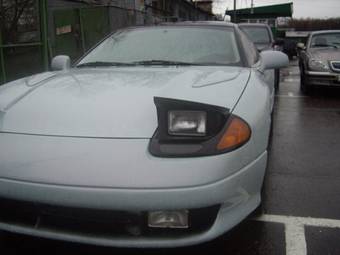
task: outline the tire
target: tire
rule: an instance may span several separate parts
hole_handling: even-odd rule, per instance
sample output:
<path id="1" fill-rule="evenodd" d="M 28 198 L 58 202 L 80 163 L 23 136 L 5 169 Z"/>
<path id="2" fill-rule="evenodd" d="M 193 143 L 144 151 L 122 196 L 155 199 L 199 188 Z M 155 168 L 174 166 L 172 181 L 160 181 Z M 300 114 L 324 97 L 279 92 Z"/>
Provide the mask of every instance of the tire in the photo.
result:
<path id="1" fill-rule="evenodd" d="M 300 77 L 300 88 L 301 92 L 305 94 L 309 94 L 310 92 L 310 87 L 307 83 L 306 80 L 306 76 L 304 72 L 304 69 L 302 68 L 300 68 L 301 72 Z"/>
<path id="2" fill-rule="evenodd" d="M 263 202 L 261 201 L 262 202 L 258 205 L 259 206 L 255 208 L 254 211 L 253 210 L 249 216 L 250 219 L 256 218 L 262 216 L 264 213 Z M 263 197 L 262 194 L 261 196 Z"/>
<path id="3" fill-rule="evenodd" d="M 274 124 L 274 108 L 271 114 L 271 119 L 270 128 L 269 135 L 268 139 L 267 150 L 271 150 L 270 149 L 272 145 L 273 134 Z"/>
<path id="4" fill-rule="evenodd" d="M 279 69 L 275 69 L 275 73 L 274 80 L 275 91 L 278 91 L 279 90 L 280 82 L 280 71 Z"/>

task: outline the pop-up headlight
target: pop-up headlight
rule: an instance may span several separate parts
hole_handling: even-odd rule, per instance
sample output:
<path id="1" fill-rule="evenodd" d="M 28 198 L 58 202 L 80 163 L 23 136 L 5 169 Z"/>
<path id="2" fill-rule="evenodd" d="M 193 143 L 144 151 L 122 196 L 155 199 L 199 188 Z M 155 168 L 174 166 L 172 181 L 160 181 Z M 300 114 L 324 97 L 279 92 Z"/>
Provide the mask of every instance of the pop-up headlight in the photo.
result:
<path id="1" fill-rule="evenodd" d="M 157 108 L 158 126 L 149 144 L 149 151 L 152 155 L 160 157 L 192 157 L 214 155 L 224 153 L 236 149 L 246 143 L 250 138 L 251 130 L 248 124 L 240 118 L 234 115 L 230 114 L 229 109 L 214 105 L 210 105 L 201 103 L 174 99 L 155 97 L 154 101 Z"/>
<path id="2" fill-rule="evenodd" d="M 207 116 L 206 112 L 202 111 L 168 111 L 168 132 L 170 135 L 187 136 L 206 136 Z"/>

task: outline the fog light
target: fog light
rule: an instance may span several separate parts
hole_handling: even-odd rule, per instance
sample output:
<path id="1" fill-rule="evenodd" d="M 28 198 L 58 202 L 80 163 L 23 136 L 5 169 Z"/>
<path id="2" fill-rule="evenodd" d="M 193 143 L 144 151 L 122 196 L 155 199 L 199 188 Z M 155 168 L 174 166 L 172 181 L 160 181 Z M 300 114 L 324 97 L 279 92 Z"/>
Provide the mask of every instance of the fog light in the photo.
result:
<path id="1" fill-rule="evenodd" d="M 188 228 L 188 211 L 186 210 L 182 210 L 180 211 L 161 211 L 149 212 L 148 215 L 148 226 L 154 228 Z"/>

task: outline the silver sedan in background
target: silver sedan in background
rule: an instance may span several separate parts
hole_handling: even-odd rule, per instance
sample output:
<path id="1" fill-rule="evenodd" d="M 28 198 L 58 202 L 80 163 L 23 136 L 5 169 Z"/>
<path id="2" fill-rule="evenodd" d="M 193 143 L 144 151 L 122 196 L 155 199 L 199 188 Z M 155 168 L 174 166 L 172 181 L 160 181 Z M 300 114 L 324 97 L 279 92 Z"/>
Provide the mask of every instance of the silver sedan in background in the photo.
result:
<path id="1" fill-rule="evenodd" d="M 267 162 L 267 149 L 274 96 L 273 69 L 288 65 L 287 55 L 277 51 L 265 51 L 260 53 L 236 25 L 216 22 L 186 22 L 146 27 L 133 27 L 120 30 L 109 36 L 71 68 L 68 56 L 59 56 L 52 60 L 53 71 L 36 75 L 8 83 L 0 88 L 0 229 L 35 236 L 107 246 L 146 247 L 171 247 L 196 244 L 219 236 L 240 222 L 261 203 L 261 190 Z"/>
<path id="2" fill-rule="evenodd" d="M 312 32 L 308 37 L 306 45 L 299 43 L 298 46 L 300 50 L 299 59 L 299 65 L 301 77 L 301 92 L 308 93 L 313 86 L 340 86 L 340 30 L 330 30 L 328 31 L 320 31 Z"/>

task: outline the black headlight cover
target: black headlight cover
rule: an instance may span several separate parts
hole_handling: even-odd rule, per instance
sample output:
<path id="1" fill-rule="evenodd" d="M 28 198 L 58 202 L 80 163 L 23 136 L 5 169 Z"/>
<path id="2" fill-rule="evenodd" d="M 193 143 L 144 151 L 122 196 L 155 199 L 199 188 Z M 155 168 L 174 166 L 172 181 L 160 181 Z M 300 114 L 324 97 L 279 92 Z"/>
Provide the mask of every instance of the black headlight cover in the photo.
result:
<path id="1" fill-rule="evenodd" d="M 193 157 L 214 155 L 219 154 L 227 152 L 225 151 L 220 151 L 215 148 L 223 134 L 227 122 L 231 114 L 229 109 L 223 107 L 212 105 L 188 101 L 158 97 L 154 97 L 154 102 L 157 108 L 158 126 L 149 144 L 149 151 L 153 156 L 162 157 Z M 168 111 L 203 111 L 207 113 L 206 132 L 206 136 L 182 136 L 170 135 L 168 132 Z"/>

